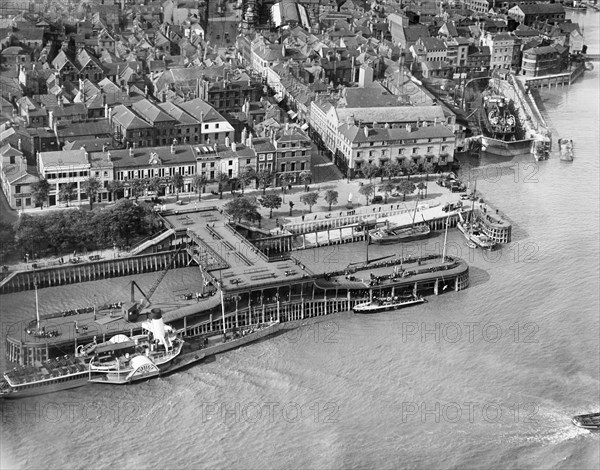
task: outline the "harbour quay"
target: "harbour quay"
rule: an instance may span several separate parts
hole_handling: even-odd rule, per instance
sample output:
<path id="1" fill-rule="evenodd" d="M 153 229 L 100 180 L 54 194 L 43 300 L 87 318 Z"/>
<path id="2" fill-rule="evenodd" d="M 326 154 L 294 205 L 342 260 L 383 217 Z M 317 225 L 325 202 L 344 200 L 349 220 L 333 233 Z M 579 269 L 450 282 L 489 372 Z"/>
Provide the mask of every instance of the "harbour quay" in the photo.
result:
<path id="1" fill-rule="evenodd" d="M 363 206 L 286 218 L 274 228 L 268 230 L 235 222 L 221 207 L 205 205 L 199 209 L 176 207 L 162 212 L 165 230 L 132 249 L 130 257 L 83 262 L 79 265 L 59 266 L 15 273 L 4 285 L 17 290 L 48 288 L 58 285 L 156 271 L 158 283 L 167 270 L 188 266 L 198 266 L 202 281 L 195 292 L 190 292 L 173 302 L 152 301 L 151 306 L 163 309 L 165 321 L 187 338 L 211 338 L 224 332 L 233 336 L 240 329 L 275 321 L 294 322 L 352 310 L 356 304 L 382 298 L 410 295 L 427 296 L 462 290 L 469 286 L 469 266 L 464 260 L 439 253 L 423 252 L 420 242 L 376 245 L 366 242 L 368 232 L 389 223 L 399 226 L 409 226 L 413 223 L 426 224 L 441 242 L 445 232 L 471 213 L 479 221 L 484 232 L 499 243 L 511 242 L 511 225 L 503 214 L 482 201 L 462 200 L 455 194 L 443 189 L 437 198 L 416 201 L 413 207 L 398 203 Z M 75 352 L 79 346 L 96 341 L 105 341 L 118 334 L 131 335 L 142 333 L 143 311 L 139 319 L 129 318 L 127 309 L 141 298 L 131 284 L 131 297 L 118 299 L 118 305 L 103 310 L 76 312 L 74 316 L 48 315 L 41 319 L 40 328 L 48 334 L 35 336 L 31 331 L 38 331 L 34 315 L 9 329 L 6 338 L 6 359 L 12 363 L 27 365 Z"/>
<path id="2" fill-rule="evenodd" d="M 214 241 L 210 248 L 226 263 L 228 267 L 207 271 L 205 266 L 199 265 L 204 281 L 200 289 L 205 291 L 201 299 L 180 300 L 179 305 L 155 303 L 164 311 L 163 320 L 178 330 L 185 338 L 212 337 L 223 332 L 229 334 L 239 329 L 271 321 L 290 322 L 351 310 L 356 304 L 378 296 L 400 295 L 410 293 L 421 295 L 432 295 L 465 289 L 469 283 L 469 269 L 466 261 L 437 254 L 419 258 L 398 256 L 398 246 L 379 247 L 375 257 L 356 263 L 348 261 L 358 257 L 334 256 L 332 246 L 302 250 L 302 256 L 292 256 L 274 261 L 246 248 L 225 224 L 212 226 L 205 223 L 201 213 L 188 214 L 191 221 L 195 217 L 203 221 L 196 228 L 206 240 L 205 230 L 223 238 Z M 104 341 L 117 334 L 133 335 L 141 332 L 142 315 L 138 321 L 126 321 L 126 302 L 120 311 L 88 312 L 65 318 L 61 316 L 42 319 L 40 326 L 47 332 L 57 332 L 53 336 L 36 337 L 26 331 L 30 327 L 35 328 L 35 320 L 16 324 L 7 332 L 5 349 L 8 362 L 26 365 L 72 353 L 80 346 L 100 339 Z M 201 237 L 192 229 L 186 229 L 189 236 L 186 255 L 196 250 L 195 241 Z M 365 242 L 339 247 L 355 252 L 369 249 Z M 246 258 L 250 265 L 239 262 L 240 257 Z M 196 252 L 190 259 L 202 260 Z M 322 249 L 331 253 L 323 255 Z"/>

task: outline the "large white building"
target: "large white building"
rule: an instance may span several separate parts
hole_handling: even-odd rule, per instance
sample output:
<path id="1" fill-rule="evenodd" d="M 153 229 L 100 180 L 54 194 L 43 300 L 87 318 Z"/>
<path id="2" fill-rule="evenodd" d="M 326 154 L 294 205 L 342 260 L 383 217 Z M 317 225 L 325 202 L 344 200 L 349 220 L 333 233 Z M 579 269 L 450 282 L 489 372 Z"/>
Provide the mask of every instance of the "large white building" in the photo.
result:
<path id="1" fill-rule="evenodd" d="M 340 126 L 338 144 L 340 156 L 348 170 L 350 176 L 355 174 L 366 164 L 381 166 L 387 163 L 397 163 L 407 168 L 413 164 L 420 165 L 427 163 L 444 167 L 453 162 L 456 137 L 446 126 L 440 123 L 432 124 L 425 121 L 418 125 L 410 125 L 394 128 L 384 126 L 380 127 L 359 126 L 352 124 L 344 124 Z"/>

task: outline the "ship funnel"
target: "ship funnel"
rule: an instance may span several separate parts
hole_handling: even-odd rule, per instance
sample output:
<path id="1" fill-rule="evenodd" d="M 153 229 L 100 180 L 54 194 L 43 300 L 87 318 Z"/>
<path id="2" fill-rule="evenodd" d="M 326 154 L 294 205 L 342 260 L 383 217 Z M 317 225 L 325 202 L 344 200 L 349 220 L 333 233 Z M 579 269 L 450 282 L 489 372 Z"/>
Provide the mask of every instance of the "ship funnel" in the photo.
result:
<path id="1" fill-rule="evenodd" d="M 162 312 L 160 308 L 152 308 L 150 315 L 152 332 L 155 339 L 160 341 L 165 347 L 165 349 L 171 349 L 172 345 L 168 335 L 165 335 L 165 326 L 162 317 Z"/>

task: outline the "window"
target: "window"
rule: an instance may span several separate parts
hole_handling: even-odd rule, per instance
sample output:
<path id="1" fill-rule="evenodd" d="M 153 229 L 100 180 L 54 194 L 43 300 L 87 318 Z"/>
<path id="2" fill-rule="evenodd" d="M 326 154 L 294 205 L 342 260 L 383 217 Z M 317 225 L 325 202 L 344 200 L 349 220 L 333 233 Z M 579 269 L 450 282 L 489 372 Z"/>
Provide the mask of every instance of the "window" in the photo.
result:
<path id="1" fill-rule="evenodd" d="M 216 123 L 215 125 L 215 129 L 218 129 L 219 127 L 219 123 Z"/>
<path id="2" fill-rule="evenodd" d="M 412 153 L 415 154 L 418 152 L 418 149 L 419 148 L 415 147 L 412 149 Z"/>
<path id="3" fill-rule="evenodd" d="M 21 199 L 17 199 L 15 200 L 16 206 L 17 207 L 21 207 Z"/>
<path id="4" fill-rule="evenodd" d="M 428 146 L 427 149 L 427 153 L 432 153 L 433 151 L 433 146 Z"/>
<path id="5" fill-rule="evenodd" d="M 229 166 L 232 166 L 233 164 L 233 160 L 229 160 L 228 163 Z"/>
<path id="6" fill-rule="evenodd" d="M 208 130 L 209 126 L 208 124 L 205 124 L 204 127 L 205 130 Z"/>
<path id="7" fill-rule="evenodd" d="M 20 194 L 21 192 L 21 187 L 20 185 L 16 185 L 15 188 L 15 194 Z"/>

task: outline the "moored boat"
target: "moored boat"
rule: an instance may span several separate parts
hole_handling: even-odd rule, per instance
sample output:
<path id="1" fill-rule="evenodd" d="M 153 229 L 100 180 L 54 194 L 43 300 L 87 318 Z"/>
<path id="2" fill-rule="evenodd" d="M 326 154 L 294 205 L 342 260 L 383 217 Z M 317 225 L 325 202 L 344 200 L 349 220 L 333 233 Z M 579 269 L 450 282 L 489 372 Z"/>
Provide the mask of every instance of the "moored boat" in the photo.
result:
<path id="1" fill-rule="evenodd" d="M 374 231 L 369 234 L 372 242 L 376 244 L 388 244 L 418 240 L 428 237 L 432 231 L 428 225 L 418 225 L 402 228 L 390 229 L 383 227 Z"/>
<path id="2" fill-rule="evenodd" d="M 97 383 L 120 384 L 125 384 L 154 377 L 160 375 L 163 369 L 167 368 L 168 364 L 180 354 L 184 343 L 182 339 L 178 337 L 171 327 L 164 325 L 160 308 L 156 308 L 151 311 L 150 320 L 142 323 L 142 328 L 148 333 L 128 337 L 124 335 L 116 335 L 107 342 L 95 345 L 89 348 L 86 353 L 93 356 L 89 363 L 89 381 Z"/>
<path id="3" fill-rule="evenodd" d="M 558 140 L 560 151 L 560 160 L 565 161 L 573 161 L 573 143 L 572 139 L 562 138 Z"/>
<path id="4" fill-rule="evenodd" d="M 577 415 L 572 418 L 572 423 L 577 426 L 583 428 L 588 429 L 592 429 L 596 430 L 600 429 L 600 413 L 590 413 L 592 414 Z"/>
<path id="5" fill-rule="evenodd" d="M 459 213 L 459 222 L 457 223 L 457 227 L 463 234 L 467 241 L 475 245 L 480 248 L 492 250 L 497 244 L 493 239 L 482 232 L 478 223 L 468 222 L 464 220 L 461 213 Z"/>
<path id="6" fill-rule="evenodd" d="M 382 299 L 374 299 L 368 302 L 357 304 L 353 309 L 354 313 L 367 314 L 377 313 L 383 311 L 394 310 L 426 302 L 426 300 L 421 296 L 411 295 L 407 297 L 395 296 Z"/>
<path id="7" fill-rule="evenodd" d="M 65 356 L 45 361 L 38 365 L 16 367 L 4 373 L 0 383 L 0 397 L 12 399 L 40 395 L 83 386 L 87 384 L 89 376 L 87 363 L 88 359 L 65 355 Z"/>

